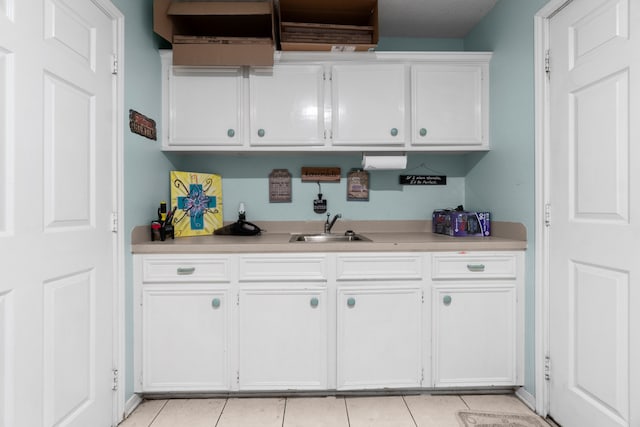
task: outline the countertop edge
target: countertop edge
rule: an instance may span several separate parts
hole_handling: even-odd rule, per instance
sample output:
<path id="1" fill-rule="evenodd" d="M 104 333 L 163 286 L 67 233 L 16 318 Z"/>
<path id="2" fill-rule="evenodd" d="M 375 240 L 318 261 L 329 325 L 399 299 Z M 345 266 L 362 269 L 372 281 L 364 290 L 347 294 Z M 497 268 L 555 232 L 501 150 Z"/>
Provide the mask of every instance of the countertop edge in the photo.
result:
<path id="1" fill-rule="evenodd" d="M 340 235 L 349 228 L 370 238 L 373 242 L 331 243 L 289 243 L 289 236 L 293 233 L 309 233 L 318 232 L 319 221 L 271 221 L 255 222 L 262 228 L 266 230 L 262 236 L 208 236 L 187 237 L 151 242 L 148 226 L 136 226 L 131 232 L 131 253 L 136 254 L 164 254 L 181 253 L 190 254 L 217 253 L 234 253 L 341 252 L 404 252 L 482 251 L 527 250 L 526 227 L 522 223 L 492 221 L 492 235 L 487 237 L 452 237 L 431 233 L 431 220 L 406 220 L 404 221 L 343 221 L 336 225 L 334 232 Z"/>

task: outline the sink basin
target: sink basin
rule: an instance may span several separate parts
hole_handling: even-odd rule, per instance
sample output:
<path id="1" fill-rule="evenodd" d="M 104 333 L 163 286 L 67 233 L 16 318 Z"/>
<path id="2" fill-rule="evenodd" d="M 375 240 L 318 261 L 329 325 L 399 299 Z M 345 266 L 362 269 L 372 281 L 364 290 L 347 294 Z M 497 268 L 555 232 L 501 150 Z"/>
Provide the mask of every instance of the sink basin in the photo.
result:
<path id="1" fill-rule="evenodd" d="M 356 234 L 346 234 L 342 235 L 338 234 L 293 234 L 288 242 L 320 243 L 343 242 L 370 242 L 371 240 L 366 237 L 362 235 Z"/>

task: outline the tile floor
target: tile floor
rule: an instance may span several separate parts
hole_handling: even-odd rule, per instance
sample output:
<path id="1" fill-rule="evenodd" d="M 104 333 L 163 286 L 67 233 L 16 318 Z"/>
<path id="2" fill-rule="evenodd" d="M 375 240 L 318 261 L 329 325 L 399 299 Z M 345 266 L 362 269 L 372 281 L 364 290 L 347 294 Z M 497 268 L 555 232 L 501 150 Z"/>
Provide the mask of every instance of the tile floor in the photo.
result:
<path id="1" fill-rule="evenodd" d="M 534 414 L 529 408 L 513 395 L 424 395 L 360 397 L 314 397 L 186 399 L 152 400 L 144 401 L 119 427 L 309 427 L 460 427 L 455 414 L 459 410 L 471 409 L 487 411 Z"/>

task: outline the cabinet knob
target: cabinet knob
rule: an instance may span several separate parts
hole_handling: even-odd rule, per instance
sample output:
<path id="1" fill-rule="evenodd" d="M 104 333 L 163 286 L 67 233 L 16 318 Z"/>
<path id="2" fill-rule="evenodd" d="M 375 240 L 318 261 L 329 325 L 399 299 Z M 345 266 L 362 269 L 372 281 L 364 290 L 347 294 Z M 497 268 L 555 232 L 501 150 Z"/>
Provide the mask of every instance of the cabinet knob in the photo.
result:
<path id="1" fill-rule="evenodd" d="M 483 272 L 485 269 L 485 265 L 483 264 L 467 264 L 467 269 L 472 272 Z"/>
<path id="2" fill-rule="evenodd" d="M 450 305 L 452 301 L 452 297 L 449 295 L 445 295 L 443 298 L 443 303 L 445 306 L 449 306 Z"/>
<path id="3" fill-rule="evenodd" d="M 311 307 L 316 308 L 318 306 L 319 302 L 318 298 L 316 297 L 312 297 L 310 301 L 310 303 Z"/>
<path id="4" fill-rule="evenodd" d="M 214 298 L 212 301 L 212 307 L 215 309 L 220 307 L 221 303 L 220 299 L 218 298 Z"/>
<path id="5" fill-rule="evenodd" d="M 227 134 L 227 136 L 231 138 L 235 136 L 235 130 L 233 129 L 228 129 Z"/>
<path id="6" fill-rule="evenodd" d="M 395 137 L 396 136 L 398 135 L 398 129 L 396 128 L 392 128 L 390 131 L 391 136 Z"/>
<path id="7" fill-rule="evenodd" d="M 262 129 L 259 129 L 257 133 L 259 137 L 264 137 L 265 135 L 265 130 L 261 128 Z"/>
<path id="8" fill-rule="evenodd" d="M 178 268 L 177 269 L 177 274 L 180 275 L 192 275 L 195 271 L 195 267 L 180 267 Z"/>
<path id="9" fill-rule="evenodd" d="M 355 298 L 351 297 L 347 299 L 347 306 L 350 307 L 354 307 L 356 303 L 356 302 Z"/>
<path id="10" fill-rule="evenodd" d="M 421 128 L 419 131 L 420 136 L 424 136 L 423 137 L 427 135 L 427 129 L 425 128 Z"/>

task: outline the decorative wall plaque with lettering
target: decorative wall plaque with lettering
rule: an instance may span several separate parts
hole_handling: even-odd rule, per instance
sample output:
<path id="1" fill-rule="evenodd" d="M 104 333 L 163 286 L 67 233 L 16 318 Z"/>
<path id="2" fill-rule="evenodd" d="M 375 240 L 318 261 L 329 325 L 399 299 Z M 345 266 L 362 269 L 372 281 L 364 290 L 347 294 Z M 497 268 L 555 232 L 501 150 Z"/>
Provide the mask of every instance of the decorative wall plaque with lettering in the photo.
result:
<path id="1" fill-rule="evenodd" d="M 399 175 L 399 184 L 404 185 L 446 185 L 447 181 L 446 175 Z"/>
<path id="2" fill-rule="evenodd" d="M 291 178 L 290 172 L 286 169 L 274 169 L 269 175 L 269 199 L 270 203 L 284 203 L 292 201 Z"/>
<path id="3" fill-rule="evenodd" d="M 338 167 L 301 167 L 301 181 L 306 182 L 340 182 L 341 173 L 341 169 Z"/>
<path id="4" fill-rule="evenodd" d="M 369 201 L 369 173 L 365 171 L 357 169 L 352 169 L 347 175 L 347 201 Z"/>
<path id="5" fill-rule="evenodd" d="M 149 118 L 134 110 L 130 109 L 129 112 L 129 125 L 131 132 L 141 135 L 145 137 L 153 140 L 157 140 L 156 123 L 154 120 Z"/>

